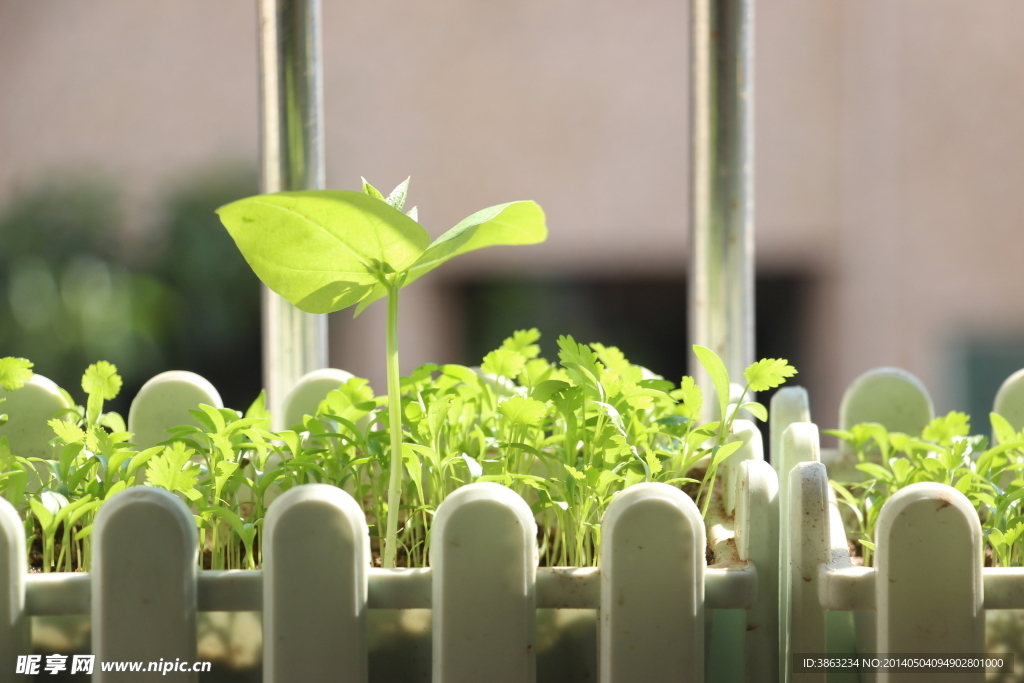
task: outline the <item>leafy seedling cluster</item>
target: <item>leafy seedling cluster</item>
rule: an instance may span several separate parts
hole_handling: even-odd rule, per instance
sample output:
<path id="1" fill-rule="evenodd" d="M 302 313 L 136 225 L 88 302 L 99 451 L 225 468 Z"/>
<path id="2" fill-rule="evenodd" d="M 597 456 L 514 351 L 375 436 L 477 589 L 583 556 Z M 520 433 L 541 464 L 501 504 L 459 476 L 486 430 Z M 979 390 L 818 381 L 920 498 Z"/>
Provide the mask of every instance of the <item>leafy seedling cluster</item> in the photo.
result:
<path id="1" fill-rule="evenodd" d="M 885 502 L 897 491 L 913 483 L 934 482 L 952 486 L 964 494 L 977 509 L 986 541 L 990 563 L 1003 567 L 1020 566 L 1024 560 L 1024 519 L 1020 507 L 1024 492 L 1024 432 L 1018 432 L 1000 415 L 991 412 L 990 418 L 995 444 L 991 446 L 987 435 L 970 435 L 970 418 L 964 413 L 953 411 L 946 415 L 935 418 L 918 435 L 890 432 L 878 423 L 861 423 L 847 430 L 831 430 L 824 432 L 836 436 L 851 446 L 857 457 L 856 468 L 864 477 L 856 481 L 832 481 L 832 486 L 855 524 L 853 539 L 860 546 L 864 564 L 869 567 L 873 561 L 875 531 L 878 515 Z"/>
<path id="2" fill-rule="evenodd" d="M 600 542 L 600 522 L 613 494 L 635 483 L 653 481 L 692 486 L 706 510 L 719 464 L 742 444 L 730 437 L 737 406 L 724 405 L 725 420 L 702 423 L 698 418 L 705 397 L 689 376 L 678 386 L 627 360 L 617 348 L 560 337 L 558 363 L 540 357 L 538 330 L 520 330 L 484 358 L 480 367 L 427 364 L 400 380 L 398 411 L 402 449 L 396 541 L 400 565 L 425 566 L 429 553 L 431 521 L 439 504 L 455 489 L 473 481 L 494 481 L 513 488 L 529 502 L 539 523 L 542 564 L 586 566 L 596 563 Z M 120 380 L 108 362 L 89 367 L 83 380 L 87 403 L 53 418 L 49 424 L 54 434 L 52 459 L 24 458 L 4 449 L 0 490 L 25 516 L 27 529 L 40 549 L 35 561 L 43 570 L 88 568 L 91 525 L 100 507 L 112 494 L 131 486 L 156 486 L 175 493 L 192 508 L 199 532 L 204 568 L 255 568 L 261 564 L 259 536 L 269 503 L 282 491 L 308 482 L 328 483 L 345 489 L 364 505 L 376 549 L 383 547 L 390 505 L 392 420 L 390 397 L 376 396 L 366 380 L 353 377 L 327 396 L 315 412 L 287 430 L 272 432 L 262 394 L 246 413 L 202 405 L 191 412 L 198 425 L 172 428 L 165 444 L 142 450 L 135 448 L 118 415 L 102 412 L 102 401 L 115 396 Z M 750 388 L 775 387 L 794 371 L 782 361 L 762 360 L 746 372 Z M 698 353 L 713 376 L 728 380 L 718 359 L 698 346 Z M 40 484 L 27 492 L 28 471 L 36 472 Z M 749 402 L 744 408 L 763 418 L 763 407 Z M 702 466 L 704 474 L 699 481 L 686 475 Z"/>

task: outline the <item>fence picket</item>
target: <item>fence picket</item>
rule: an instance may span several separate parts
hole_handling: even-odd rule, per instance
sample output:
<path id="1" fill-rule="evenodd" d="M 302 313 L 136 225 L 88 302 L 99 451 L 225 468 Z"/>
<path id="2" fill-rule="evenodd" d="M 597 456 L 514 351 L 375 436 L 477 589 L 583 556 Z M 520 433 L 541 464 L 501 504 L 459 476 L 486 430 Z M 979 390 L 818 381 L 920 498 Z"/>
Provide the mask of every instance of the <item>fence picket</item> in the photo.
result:
<path id="1" fill-rule="evenodd" d="M 982 569 L 983 554 L 981 528 L 977 514 L 967 497 L 953 488 L 931 483 L 919 483 L 905 487 L 892 496 L 879 513 L 876 530 L 876 570 L 877 648 L 881 653 L 983 653 L 985 649 L 985 626 Z M 985 673 L 930 674 L 929 681 L 985 681 Z M 879 683 L 920 680 L 919 674 L 911 673 L 878 673 Z"/>
<path id="2" fill-rule="evenodd" d="M 790 424 L 801 422 L 810 422 L 809 399 L 806 389 L 798 386 L 785 386 L 778 389 L 771 400 L 769 414 L 770 449 L 768 456 L 779 477 L 780 485 L 784 477 L 788 477 L 788 472 L 783 472 L 780 468 L 782 436 Z"/>
<path id="3" fill-rule="evenodd" d="M 168 428 L 185 425 L 199 425 L 189 412 L 201 403 L 217 408 L 223 408 L 222 399 L 214 386 L 200 375 L 186 371 L 169 371 L 158 374 L 144 384 L 130 406 L 128 418 L 128 430 L 134 435 L 133 442 L 141 448 L 149 448 L 169 438 Z"/>
<path id="4" fill-rule="evenodd" d="M 749 460 L 740 464 L 740 492 L 735 519 L 737 549 L 740 559 L 752 562 L 757 569 L 757 594 L 754 605 L 746 613 L 746 677 L 748 681 L 778 681 L 779 585 L 778 480 L 775 470 L 763 460 Z"/>
<path id="5" fill-rule="evenodd" d="M 788 576 L 790 604 L 788 653 L 825 653 L 827 640 L 826 609 L 822 607 L 818 595 L 819 572 L 822 565 L 830 560 L 829 506 L 828 501 L 828 480 L 825 466 L 819 462 L 801 462 L 790 472 L 790 493 L 792 497 L 788 526 L 801 531 L 790 536 L 790 550 Z M 827 674 L 819 672 L 801 674 L 801 680 L 825 682 Z M 782 664 L 787 673 L 792 670 L 792 659 L 786 656 Z M 787 674 L 783 680 L 792 680 Z"/>
<path id="6" fill-rule="evenodd" d="M 1024 428 L 1024 368 L 1009 376 L 1002 384 L 995 397 L 993 411 L 1006 419 L 1017 430 Z"/>
<path id="7" fill-rule="evenodd" d="M 337 680 L 347 683 L 365 683 L 368 675 L 366 624 L 369 567 L 371 559 L 367 523 L 358 503 L 343 490 L 325 484 L 312 484 L 291 489 L 282 494 L 268 509 L 264 534 L 263 620 L 264 628 L 264 682 L 277 683 Z"/>
<path id="8" fill-rule="evenodd" d="M 859 423 L 872 422 L 882 423 L 888 430 L 911 434 L 920 434 L 923 429 L 934 417 L 934 407 L 926 387 L 916 376 L 902 369 L 889 367 L 880 367 L 865 372 L 853 381 L 844 394 L 840 405 L 839 429 L 847 429 Z M 852 446 L 840 440 L 839 449 L 842 454 L 853 455 Z"/>
<path id="9" fill-rule="evenodd" d="M 433 572 L 433 683 L 521 683 L 534 681 L 536 676 L 534 641 L 536 606 L 537 531 L 533 515 L 527 503 L 510 489 L 493 483 L 477 483 L 460 488 L 448 496 L 437 509 L 433 525 L 430 561 Z"/>
<path id="10" fill-rule="evenodd" d="M 721 463 L 723 502 L 726 514 L 734 515 L 740 489 L 740 468 L 742 463 L 749 460 L 764 460 L 763 442 L 760 430 L 753 421 L 744 419 L 735 419 L 729 441 L 741 440 L 743 444 L 738 451 L 732 454 Z"/>
<path id="11" fill-rule="evenodd" d="M 307 373 L 300 378 L 285 397 L 282 403 L 280 424 L 275 425 L 274 429 L 287 429 L 302 422 L 304 416 L 314 414 L 321 403 L 330 392 L 336 389 L 355 376 L 346 371 L 333 368 L 321 368 Z"/>
<path id="12" fill-rule="evenodd" d="M 97 665 L 93 680 L 102 683 L 117 681 L 167 681 L 163 673 L 146 671 L 147 662 L 194 662 L 196 658 L 197 532 L 192 514 L 175 495 L 163 489 L 141 487 L 127 490 L 115 495 L 101 509 L 93 526 L 92 607 L 93 650 L 99 662 L 140 661 L 144 663 L 142 672 L 102 672 Z M 198 681 L 197 674 L 176 673 L 179 680 Z"/>
<path id="13" fill-rule="evenodd" d="M 792 496 L 790 492 L 791 475 L 794 468 L 802 462 L 820 462 L 820 444 L 817 426 L 810 422 L 796 422 L 790 424 L 783 433 L 780 442 L 780 450 L 776 457 L 775 467 L 779 475 L 779 518 L 782 522 L 779 528 L 779 631 L 780 663 L 782 667 L 780 675 L 784 674 L 786 665 L 787 642 L 790 632 L 790 611 L 786 606 L 790 605 L 790 594 L 791 538 L 793 531 L 791 520 Z"/>
<path id="14" fill-rule="evenodd" d="M 603 683 L 704 681 L 704 616 L 705 528 L 699 511 L 693 501 L 677 488 L 659 483 L 635 485 L 616 495 L 609 506 L 602 524 L 599 679 Z"/>
<path id="15" fill-rule="evenodd" d="M 24 527 L 15 507 L 0 497 L 0 682 L 12 682 L 21 677 L 15 675 L 17 656 L 30 653 L 30 621 L 25 609 L 25 575 L 27 563 Z"/>
<path id="16" fill-rule="evenodd" d="M 0 414 L 7 414 L 10 420 L 0 427 L 0 437 L 7 438 L 11 454 L 25 458 L 54 459 L 54 450 L 50 443 L 55 435 L 47 423 L 57 412 L 72 407 L 54 382 L 37 373 L 19 389 L 7 392 L 0 386 L 0 399 L 5 399 L 0 407 Z M 39 490 L 41 481 L 47 480 L 49 476 L 47 465 L 35 461 L 25 475 L 23 489 L 21 485 L 12 486 L 9 480 L 5 497 L 18 505 L 24 502 L 19 492 L 23 490 L 33 493 Z"/>

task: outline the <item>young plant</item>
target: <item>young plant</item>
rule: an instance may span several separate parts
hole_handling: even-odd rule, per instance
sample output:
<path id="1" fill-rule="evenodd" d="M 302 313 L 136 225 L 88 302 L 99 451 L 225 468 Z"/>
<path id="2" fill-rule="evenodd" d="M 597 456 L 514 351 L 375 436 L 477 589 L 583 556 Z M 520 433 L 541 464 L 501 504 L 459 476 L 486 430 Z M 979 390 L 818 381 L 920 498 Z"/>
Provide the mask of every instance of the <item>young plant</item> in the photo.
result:
<path id="1" fill-rule="evenodd" d="M 26 359 L 13 357 L 0 358 L 0 387 L 7 391 L 13 391 L 19 389 L 32 378 L 33 374 L 32 370 L 33 364 Z M 8 421 L 8 416 L 0 411 L 0 427 Z M 6 397 L 0 396 L 0 403 L 6 402 Z"/>
<path id="2" fill-rule="evenodd" d="M 1024 433 L 1017 433 L 1004 418 L 993 412 L 990 417 L 996 444 L 989 448 L 988 438 L 982 435 L 970 436 L 970 421 L 966 414 L 954 411 L 931 420 L 919 436 L 887 431 L 884 426 L 874 423 L 857 424 L 847 430 L 825 431 L 850 444 L 857 456 L 856 469 L 865 475 L 861 481 L 831 482 L 840 499 L 858 523 L 853 539 L 861 545 L 864 565 L 870 566 L 875 548 L 873 541 L 878 515 L 885 502 L 898 490 L 913 483 L 932 482 L 953 486 L 967 497 L 977 510 L 994 562 L 1002 566 L 1016 566 L 1021 564 L 1024 540 L 1024 519 L 1020 510 L 1020 501 L 1024 499 Z"/>
<path id="3" fill-rule="evenodd" d="M 174 492 L 192 509 L 199 532 L 201 566 L 213 569 L 256 568 L 260 563 L 260 534 L 269 502 L 278 491 L 316 481 L 342 487 L 362 503 L 378 539 L 395 506 L 387 504 L 392 468 L 387 444 L 399 429 L 404 436 L 399 466 L 408 474 L 399 478 L 403 520 L 392 542 L 407 566 L 424 566 L 429 555 L 431 521 L 439 505 L 454 489 L 474 481 L 494 481 L 510 487 L 530 503 L 538 521 L 541 564 L 591 566 L 599 555 L 601 519 L 615 494 L 636 483 L 703 484 L 696 498 L 706 512 L 719 464 L 739 446 L 730 429 L 740 407 L 764 419 L 764 409 L 755 404 L 719 404 L 727 419 L 702 424 L 698 418 L 704 398 L 692 378 L 684 377 L 678 386 L 628 361 L 616 347 L 577 343 L 570 335 L 558 338 L 558 363 L 541 358 L 538 330 L 517 331 L 484 358 L 480 367 L 426 364 L 399 380 L 399 411 L 390 409 L 391 396 L 375 396 L 365 379 L 352 378 L 330 393 L 315 411 L 285 431 L 271 432 L 263 398 L 258 398 L 246 413 L 203 405 L 190 412 L 198 424 L 171 428 L 166 442 L 139 452 L 126 432 L 110 431 L 115 419 L 104 416 L 101 401 L 114 395 L 120 380 L 109 363 L 92 365 L 82 380 L 93 407 L 75 407 L 52 419 L 54 458 L 18 458 L 0 441 L 0 489 L 19 504 L 31 544 L 38 541 L 39 552 L 30 555 L 43 570 L 89 568 L 91 525 L 100 507 L 120 490 L 142 484 L 140 473 L 146 468 L 146 484 Z M 784 361 L 766 359 L 752 365 L 745 373 L 749 390 L 771 388 L 794 372 Z M 729 378 L 711 351 L 697 350 L 725 397 Z M 11 486 L 35 465 L 46 475 L 37 491 Z M 1020 556 L 1016 535 L 992 533 L 991 540 L 1003 538 L 1008 562 Z M 709 464 L 700 482 L 686 476 L 701 461 Z M 394 414 L 401 418 L 401 428 L 388 427 Z"/>
<path id="4" fill-rule="evenodd" d="M 218 209 L 221 220 L 252 269 L 267 286 L 300 309 L 310 313 L 328 313 L 356 305 L 356 316 L 375 300 L 387 297 L 387 369 L 388 417 L 391 441 L 390 483 L 388 487 L 387 520 L 382 566 L 393 567 L 396 559 L 403 459 L 403 441 L 397 335 L 399 290 L 454 257 L 485 246 L 541 243 L 546 237 L 545 217 L 539 206 L 527 200 L 494 206 L 477 212 L 432 242 L 428 233 L 416 220 L 415 208 L 407 214 L 402 213 L 408 188 L 408 178 L 386 198 L 364 180 L 362 193 L 347 191 L 290 192 L 246 198 Z"/>
<path id="5" fill-rule="evenodd" d="M 0 435 L 0 494 L 7 492 L 9 500 L 17 501 L 21 500 L 27 481 L 27 468 L 32 466 L 26 459 L 17 457 L 11 452 L 9 443 L 6 437 Z M 26 382 L 30 381 L 33 375 L 31 362 L 22 358 L 6 357 L 0 359 L 0 388 L 8 392 L 22 388 Z M 9 417 L 0 410 L 0 427 L 7 423 Z M 6 397 L 0 395 L 0 404 L 6 401 Z"/>
<path id="6" fill-rule="evenodd" d="M 731 384 L 727 369 L 719 357 L 706 347 L 694 345 L 693 350 L 713 382 L 718 399 L 720 420 L 703 426 L 696 434 L 709 436 L 713 434 L 714 444 L 711 450 L 711 458 L 695 502 L 701 505 L 701 514 L 706 515 L 711 499 L 718 468 L 726 458 L 740 448 L 741 442 L 726 442 L 726 436 L 730 433 L 732 424 L 739 411 L 745 410 L 762 421 L 768 421 L 767 409 L 761 404 L 753 401 L 742 402 L 749 392 L 761 392 L 778 387 L 798 371 L 784 359 L 762 359 L 745 368 L 744 375 L 747 382 L 740 393 L 741 400 L 740 404 L 730 404 Z M 698 388 L 693 384 L 691 390 Z"/>

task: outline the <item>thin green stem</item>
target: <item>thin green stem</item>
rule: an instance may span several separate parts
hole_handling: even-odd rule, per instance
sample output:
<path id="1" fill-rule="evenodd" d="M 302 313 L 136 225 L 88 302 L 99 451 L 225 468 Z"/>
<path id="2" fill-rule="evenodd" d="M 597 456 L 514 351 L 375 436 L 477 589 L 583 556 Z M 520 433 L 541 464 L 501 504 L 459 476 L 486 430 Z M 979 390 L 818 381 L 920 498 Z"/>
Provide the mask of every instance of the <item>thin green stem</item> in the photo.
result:
<path id="1" fill-rule="evenodd" d="M 389 428 L 391 444 L 391 457 L 385 544 L 382 559 L 382 568 L 394 568 L 397 554 L 397 541 L 403 464 L 402 457 L 402 430 L 398 348 L 397 344 L 398 324 L 398 301 L 399 287 L 389 286 L 387 296 L 388 305 L 387 354 L 387 377 Z"/>

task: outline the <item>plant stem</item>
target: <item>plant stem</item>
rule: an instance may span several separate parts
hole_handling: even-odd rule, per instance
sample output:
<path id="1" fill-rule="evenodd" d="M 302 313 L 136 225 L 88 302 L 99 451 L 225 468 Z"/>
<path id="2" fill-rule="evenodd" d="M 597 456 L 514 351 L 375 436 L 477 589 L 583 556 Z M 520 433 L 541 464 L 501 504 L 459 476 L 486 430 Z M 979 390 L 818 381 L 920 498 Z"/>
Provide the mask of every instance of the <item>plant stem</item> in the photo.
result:
<path id="1" fill-rule="evenodd" d="M 398 523 L 403 465 L 402 456 L 402 425 L 397 338 L 398 330 L 398 286 L 389 286 L 387 296 L 388 305 L 387 354 L 387 380 L 389 427 L 391 446 L 390 480 L 388 491 L 388 504 L 386 524 L 386 534 L 382 559 L 382 568 L 394 568 L 397 552 Z"/>

